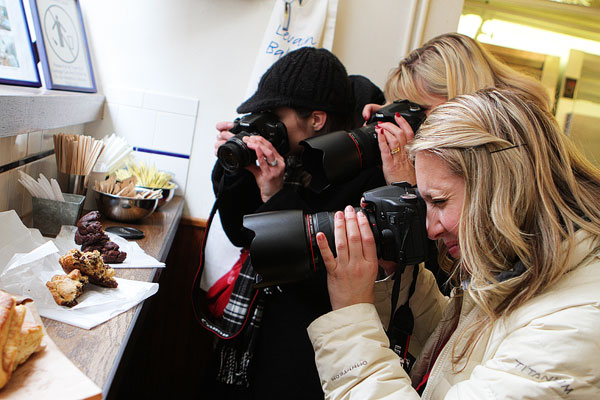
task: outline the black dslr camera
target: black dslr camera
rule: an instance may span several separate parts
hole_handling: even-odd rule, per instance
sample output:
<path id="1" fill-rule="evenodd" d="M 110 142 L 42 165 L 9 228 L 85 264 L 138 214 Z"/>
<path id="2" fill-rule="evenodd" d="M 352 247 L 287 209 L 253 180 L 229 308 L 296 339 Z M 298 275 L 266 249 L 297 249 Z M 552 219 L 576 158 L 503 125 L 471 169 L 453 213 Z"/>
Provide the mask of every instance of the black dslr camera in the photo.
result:
<path id="1" fill-rule="evenodd" d="M 334 254 L 334 212 L 322 212 L 314 214 L 305 214 L 299 210 L 286 210 L 248 215 L 244 217 L 243 226 L 255 233 L 250 248 L 252 265 L 262 279 L 255 287 L 268 287 L 303 280 L 311 277 L 324 266 L 316 240 L 316 233 L 323 231 Z M 426 207 L 416 188 L 412 188 L 408 183 L 402 182 L 368 191 L 363 194 L 362 208 L 358 207 L 367 217 L 374 235 L 379 258 L 396 262 L 403 266 L 426 261 L 428 254 L 428 240 L 426 230 Z"/>
<path id="2" fill-rule="evenodd" d="M 318 193 L 333 183 L 343 182 L 353 177 L 363 169 L 381 164 L 381 157 L 375 128 L 378 122 L 390 122 L 395 123 L 394 114 L 398 113 L 406 119 L 415 133 L 426 117 L 424 110 L 418 104 L 412 103 L 407 100 L 393 102 L 377 111 L 369 120 L 365 126 L 349 131 L 338 131 L 305 139 L 299 143 L 304 146 L 302 158 L 304 168 L 313 176 L 309 187 Z"/>
<path id="3" fill-rule="evenodd" d="M 286 127 L 275 114 L 268 112 L 262 112 L 260 113 L 252 113 L 234 120 L 234 127 L 229 131 L 236 134 L 218 148 L 217 153 L 218 160 L 224 169 L 231 173 L 236 173 L 246 166 L 256 161 L 256 153 L 247 147 L 242 138 L 246 136 L 260 135 L 272 143 L 275 148 L 282 156 L 289 152 L 289 145 Z"/>

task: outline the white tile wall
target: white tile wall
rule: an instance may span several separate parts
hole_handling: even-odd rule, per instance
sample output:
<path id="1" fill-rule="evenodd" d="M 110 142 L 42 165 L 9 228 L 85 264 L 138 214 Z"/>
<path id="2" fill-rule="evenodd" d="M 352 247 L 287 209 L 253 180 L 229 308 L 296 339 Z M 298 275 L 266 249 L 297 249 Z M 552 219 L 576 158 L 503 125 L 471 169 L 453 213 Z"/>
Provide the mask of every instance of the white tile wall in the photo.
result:
<path id="1" fill-rule="evenodd" d="M 41 150 L 42 145 L 43 131 L 40 131 L 36 132 L 32 132 L 28 134 L 27 151 L 27 156 L 39 153 Z"/>
<path id="2" fill-rule="evenodd" d="M 41 151 L 45 151 L 49 150 L 54 149 L 54 145 L 53 138 L 55 134 L 59 132 L 59 130 L 45 130 L 42 132 L 41 147 Z"/>
<path id="3" fill-rule="evenodd" d="M 25 190 L 22 186 L 17 180 L 19 176 L 17 171 L 19 169 L 14 169 L 8 172 L 9 176 L 8 197 L 8 209 L 14 209 L 18 215 L 24 215 L 23 198 L 23 193 Z"/>
<path id="4" fill-rule="evenodd" d="M 159 152 L 174 153 L 187 156 L 191 154 L 199 101 L 197 99 L 116 87 L 106 89 L 107 104 L 105 117 L 112 119 L 115 133 L 125 138 L 132 146 Z M 155 165 L 157 169 L 168 171 L 174 174 L 174 179 L 179 186 L 178 194 L 184 194 L 186 185 L 189 159 L 159 154 L 152 154 L 140 151 L 136 153 L 136 159 L 143 160 L 151 165 Z"/>
<path id="5" fill-rule="evenodd" d="M 197 99 L 183 97 L 179 97 L 155 93 L 145 92 L 143 99 L 143 107 L 147 109 L 191 116 L 195 117 L 197 115 L 198 103 Z"/>
<path id="6" fill-rule="evenodd" d="M 151 148 L 168 152 L 187 155 L 191 154 L 193 135 L 195 124 L 195 117 L 170 113 L 158 112 L 156 118 L 154 137 Z M 138 147 L 147 147 L 141 145 Z"/>
<path id="7" fill-rule="evenodd" d="M 9 210 L 8 205 L 8 190 L 3 190 L 1 191 L 0 192 L 0 211 L 4 211 Z M 10 177 L 10 173 L 6 172 L 0 174 L 0 188 L 8 188 L 9 186 Z"/>
<path id="8" fill-rule="evenodd" d="M 133 146 L 160 152 L 174 153 L 189 156 L 191 152 L 199 103 L 197 99 L 114 87 L 105 90 L 106 99 L 105 120 L 111 121 L 116 133 L 124 137 Z M 31 197 L 18 181 L 18 172 L 20 168 L 36 179 L 41 172 L 48 178 L 58 178 L 54 155 L 43 159 L 0 174 L 0 199 L 0 211 L 13 209 L 21 216 L 31 213 Z M 72 134 L 85 134 L 85 125 L 76 125 L 56 129 L 40 131 L 0 138 L 0 166 L 19 160 L 31 155 L 54 148 L 53 136 L 60 132 Z M 179 187 L 177 193 L 183 196 L 186 187 L 189 163 L 189 159 L 159 154 L 152 154 L 140 151 L 135 153 L 136 158 L 154 166 L 158 169 L 170 172 L 174 175 L 173 179 Z"/>
<path id="9" fill-rule="evenodd" d="M 42 159 L 0 174 L 0 194 L 0 212 L 13 209 L 21 216 L 31 213 L 31 197 L 18 181 L 19 176 L 18 171 L 22 170 L 37 180 L 41 172 L 48 178 L 57 178 L 57 171 L 54 154 Z M 0 138 L 0 165 L 8 164 L 34 154 L 54 148 L 52 136 L 59 132 L 81 134 L 85 131 L 83 124 L 57 129 L 40 131 Z"/>
<path id="10" fill-rule="evenodd" d="M 124 137 L 130 145 L 140 147 L 146 147 L 153 142 L 156 117 L 156 112 L 135 107 L 119 105 L 119 111 L 118 116 L 115 122 L 115 132 L 119 135 Z"/>
<path id="11" fill-rule="evenodd" d="M 10 162 L 12 157 L 11 153 L 13 148 L 13 137 L 1 137 L 0 140 L 0 165 L 4 165 Z"/>
<path id="12" fill-rule="evenodd" d="M 109 103 L 125 105 L 136 107 L 142 107 L 144 96 L 144 92 L 121 87 L 109 86 L 105 92 L 105 97 L 107 102 Z"/>

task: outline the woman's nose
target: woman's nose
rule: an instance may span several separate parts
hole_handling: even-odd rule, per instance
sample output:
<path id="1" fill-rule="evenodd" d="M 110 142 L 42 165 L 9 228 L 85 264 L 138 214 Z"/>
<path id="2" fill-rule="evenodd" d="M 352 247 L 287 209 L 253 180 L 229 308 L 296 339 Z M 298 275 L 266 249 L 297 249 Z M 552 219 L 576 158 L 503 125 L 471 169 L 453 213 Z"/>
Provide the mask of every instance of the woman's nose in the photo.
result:
<path id="1" fill-rule="evenodd" d="M 438 218 L 437 218 L 428 211 L 426 221 L 426 226 L 428 237 L 432 240 L 436 240 L 440 237 L 443 232 L 443 227 Z"/>

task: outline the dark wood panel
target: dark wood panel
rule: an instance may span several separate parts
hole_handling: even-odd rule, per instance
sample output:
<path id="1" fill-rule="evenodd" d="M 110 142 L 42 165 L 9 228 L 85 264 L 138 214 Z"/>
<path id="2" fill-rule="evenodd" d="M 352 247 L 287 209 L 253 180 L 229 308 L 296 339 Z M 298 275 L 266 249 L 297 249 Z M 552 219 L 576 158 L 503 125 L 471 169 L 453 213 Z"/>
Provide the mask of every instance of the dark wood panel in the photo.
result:
<path id="1" fill-rule="evenodd" d="M 122 367 L 118 374 L 119 382 L 110 393 L 110 398 L 120 399 L 131 398 L 201 398 L 201 388 L 199 382 L 207 367 L 212 353 L 213 337 L 197 323 L 193 315 L 190 302 L 192 285 L 199 263 L 202 238 L 205 229 L 183 218 L 166 261 L 167 267 L 162 273 L 159 280 L 160 288 L 158 293 L 147 303 L 148 311 L 139 333 L 128 350 L 127 363 L 122 363 Z"/>

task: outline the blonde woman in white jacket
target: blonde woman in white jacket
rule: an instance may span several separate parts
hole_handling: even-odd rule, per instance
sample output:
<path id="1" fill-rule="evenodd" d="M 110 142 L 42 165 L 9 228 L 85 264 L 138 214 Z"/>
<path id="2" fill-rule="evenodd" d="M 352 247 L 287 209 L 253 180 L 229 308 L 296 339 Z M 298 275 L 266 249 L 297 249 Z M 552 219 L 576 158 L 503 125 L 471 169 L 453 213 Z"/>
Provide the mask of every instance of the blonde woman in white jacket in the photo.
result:
<path id="1" fill-rule="evenodd" d="M 333 311 L 314 321 L 309 328 L 321 380 L 327 399 L 511 399 L 556 398 L 579 399 L 600 398 L 600 171 L 583 158 L 557 126 L 552 116 L 515 92 L 489 89 L 458 97 L 434 109 L 409 147 L 415 162 L 417 185 L 427 205 L 427 227 L 430 238 L 440 241 L 447 252 L 445 259 L 461 278 L 462 290 L 455 290 L 450 299 L 417 289 L 410 304 L 419 304 L 419 294 L 428 293 L 427 304 L 435 303 L 444 313 L 408 376 L 392 350 L 374 306 L 374 282 L 377 271 L 377 256 L 373 237 L 366 218 L 351 207 L 335 215 L 335 259 L 323 234 L 316 235 L 326 264 Z"/>

